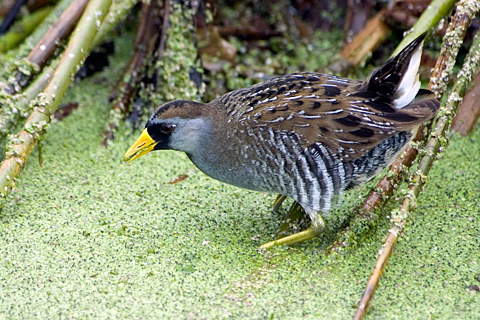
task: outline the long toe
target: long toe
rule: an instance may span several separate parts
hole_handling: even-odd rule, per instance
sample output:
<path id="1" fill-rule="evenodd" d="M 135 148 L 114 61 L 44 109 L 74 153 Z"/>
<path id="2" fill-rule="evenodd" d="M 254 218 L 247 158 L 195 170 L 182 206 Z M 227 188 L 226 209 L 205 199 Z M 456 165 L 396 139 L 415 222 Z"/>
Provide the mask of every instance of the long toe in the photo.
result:
<path id="1" fill-rule="evenodd" d="M 290 246 L 294 244 L 309 240 L 319 236 L 324 232 L 325 228 L 325 224 L 322 218 L 319 216 L 321 220 L 317 219 L 311 224 L 309 228 L 305 230 L 283 238 L 279 239 L 264 244 L 259 248 L 264 249 L 271 248 L 275 246 L 284 245 Z"/>

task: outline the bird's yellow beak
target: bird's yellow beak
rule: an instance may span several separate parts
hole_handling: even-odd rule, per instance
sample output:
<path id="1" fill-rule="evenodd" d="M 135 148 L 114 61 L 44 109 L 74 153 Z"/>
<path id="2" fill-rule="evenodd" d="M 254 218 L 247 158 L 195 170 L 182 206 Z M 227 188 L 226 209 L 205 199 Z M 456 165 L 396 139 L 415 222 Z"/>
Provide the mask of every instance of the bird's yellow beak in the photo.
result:
<path id="1" fill-rule="evenodd" d="M 131 146 L 125 154 L 123 158 L 123 162 L 129 163 L 134 160 L 140 157 L 153 150 L 157 143 L 151 138 L 146 129 L 144 129 L 142 133 L 135 143 Z"/>

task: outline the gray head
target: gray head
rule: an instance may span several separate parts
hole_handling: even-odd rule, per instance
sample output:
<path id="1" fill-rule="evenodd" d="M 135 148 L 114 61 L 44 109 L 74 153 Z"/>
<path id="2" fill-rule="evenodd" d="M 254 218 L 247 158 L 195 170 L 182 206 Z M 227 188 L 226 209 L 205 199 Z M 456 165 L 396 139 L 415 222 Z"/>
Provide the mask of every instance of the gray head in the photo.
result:
<path id="1" fill-rule="evenodd" d="M 170 149 L 182 151 L 188 154 L 194 153 L 196 149 L 202 145 L 198 140 L 202 137 L 204 133 L 211 130 L 212 123 L 208 105 L 191 101 L 179 100 L 164 104 L 155 111 L 147 122 L 141 136 L 137 141 L 127 152 L 124 157 L 124 161 L 129 162 L 153 150 L 161 150 Z"/>

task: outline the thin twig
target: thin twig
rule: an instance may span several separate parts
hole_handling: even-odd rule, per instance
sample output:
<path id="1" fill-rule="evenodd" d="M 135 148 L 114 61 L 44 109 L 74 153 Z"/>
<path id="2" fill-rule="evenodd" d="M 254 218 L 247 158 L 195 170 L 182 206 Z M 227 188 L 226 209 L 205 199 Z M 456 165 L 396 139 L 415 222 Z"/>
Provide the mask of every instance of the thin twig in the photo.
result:
<path id="1" fill-rule="evenodd" d="M 29 12 L 35 11 L 36 10 L 47 5 L 51 4 L 52 1 L 48 0 L 28 0 L 26 4 L 26 8 L 27 8 Z M 0 6 L 0 17 L 5 17 L 11 9 L 14 4 L 15 0 L 2 0 Z"/>
<path id="2" fill-rule="evenodd" d="M 403 233 L 403 230 L 410 213 L 416 207 L 416 199 L 420 193 L 426 181 L 430 169 L 441 147 L 446 146 L 448 139 L 446 132 L 450 125 L 453 117 L 463 97 L 474 72 L 479 67 L 480 59 L 480 34 L 477 33 L 469 53 L 461 70 L 458 75 L 457 81 L 446 103 L 440 110 L 435 127 L 425 149 L 426 151 L 419 163 L 418 168 L 410 181 L 409 187 L 409 191 L 405 197 L 399 209 L 391 212 L 391 218 L 392 224 L 386 240 L 379 253 L 379 256 L 357 309 L 354 319 L 363 319 L 373 295 L 399 236 Z M 466 26 L 480 9 L 480 3 L 476 0 L 466 0 L 460 2 L 457 8 L 457 14 L 466 17 L 462 20 L 460 28 Z M 452 23 L 459 24 L 458 20 L 452 19 Z M 443 46 L 451 44 L 445 41 Z M 455 40 L 461 42 L 461 38 Z"/>
<path id="3" fill-rule="evenodd" d="M 170 0 L 164 0 L 164 8 L 163 21 L 161 33 L 160 38 L 160 42 L 157 53 L 157 58 L 159 61 L 162 57 L 165 45 L 167 29 L 168 29 L 169 22 L 170 4 Z"/>
<path id="4" fill-rule="evenodd" d="M 234 36 L 242 40 L 251 41 L 260 40 L 264 40 L 269 39 L 273 37 L 278 37 L 282 35 L 282 32 L 273 30 L 266 28 L 258 28 L 253 25 L 242 25 L 238 26 L 218 26 L 218 32 L 221 37 L 226 39 L 231 36 Z"/>
<path id="5" fill-rule="evenodd" d="M 358 1 L 352 0 L 347 0 L 347 8 L 344 27 L 344 32 L 345 42 L 348 43 L 350 42 L 352 37 L 353 37 L 363 30 L 370 16 L 372 9 L 373 4 L 371 0 L 362 0 Z"/>

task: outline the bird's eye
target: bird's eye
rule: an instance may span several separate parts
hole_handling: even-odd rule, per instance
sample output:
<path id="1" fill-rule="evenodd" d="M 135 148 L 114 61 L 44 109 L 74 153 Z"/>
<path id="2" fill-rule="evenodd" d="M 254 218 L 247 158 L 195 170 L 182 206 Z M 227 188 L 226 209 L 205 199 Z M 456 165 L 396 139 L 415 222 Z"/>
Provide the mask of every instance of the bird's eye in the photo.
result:
<path id="1" fill-rule="evenodd" d="M 165 124 L 167 125 L 162 125 L 161 130 L 163 133 L 168 134 L 172 133 L 175 127 L 175 125 Z"/>

